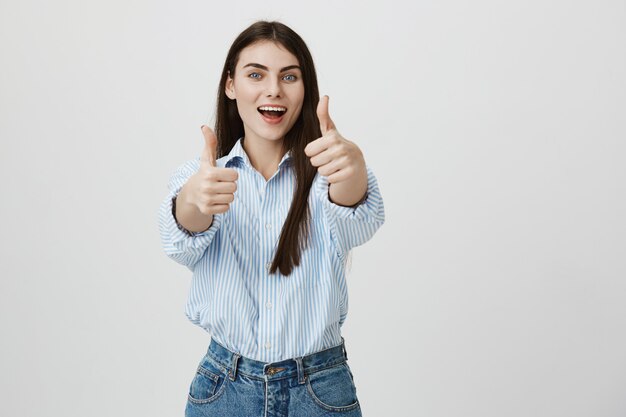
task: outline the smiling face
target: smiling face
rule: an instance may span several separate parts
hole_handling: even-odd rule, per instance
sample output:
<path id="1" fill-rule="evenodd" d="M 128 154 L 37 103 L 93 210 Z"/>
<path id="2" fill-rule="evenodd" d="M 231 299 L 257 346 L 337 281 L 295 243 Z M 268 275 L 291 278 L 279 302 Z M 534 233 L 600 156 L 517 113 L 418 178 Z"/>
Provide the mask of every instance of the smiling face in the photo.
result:
<path id="1" fill-rule="evenodd" d="M 228 77 L 225 89 L 226 95 L 231 99 L 236 100 L 238 112 L 243 122 L 246 140 L 259 140 L 282 141 L 299 117 L 302 107 L 305 91 L 298 59 L 279 44 L 268 41 L 261 41 L 252 44 L 241 50 L 235 71 L 234 77 Z"/>

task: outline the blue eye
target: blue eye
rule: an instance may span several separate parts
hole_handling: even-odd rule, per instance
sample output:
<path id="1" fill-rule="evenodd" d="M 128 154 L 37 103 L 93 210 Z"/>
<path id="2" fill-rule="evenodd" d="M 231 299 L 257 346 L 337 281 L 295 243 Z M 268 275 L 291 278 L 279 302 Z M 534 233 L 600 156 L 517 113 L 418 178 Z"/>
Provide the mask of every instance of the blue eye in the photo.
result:
<path id="1" fill-rule="evenodd" d="M 249 77 L 255 79 L 260 79 L 261 75 L 258 73 L 254 72 L 250 74 L 249 73 Z"/>
<path id="2" fill-rule="evenodd" d="M 290 75 L 286 75 L 282 78 L 285 79 L 287 81 L 295 81 L 297 79 L 295 75 L 289 74 Z"/>

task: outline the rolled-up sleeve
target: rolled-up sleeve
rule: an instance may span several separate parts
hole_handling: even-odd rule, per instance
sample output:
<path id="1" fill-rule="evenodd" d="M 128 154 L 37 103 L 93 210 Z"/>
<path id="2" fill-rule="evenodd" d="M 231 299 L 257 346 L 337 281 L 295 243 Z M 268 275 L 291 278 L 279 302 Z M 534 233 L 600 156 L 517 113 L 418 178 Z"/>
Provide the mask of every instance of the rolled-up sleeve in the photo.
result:
<path id="1" fill-rule="evenodd" d="M 191 160 L 179 167 L 171 176 L 168 187 L 169 193 L 160 205 L 159 212 L 159 228 L 163 249 L 170 258 L 192 270 L 194 266 L 204 254 L 220 228 L 222 219 L 222 214 L 214 214 L 211 227 L 205 231 L 196 233 L 188 231 L 177 222 L 174 211 L 176 197 L 185 183 L 197 170 L 199 166 L 198 160 Z"/>
<path id="2" fill-rule="evenodd" d="M 340 258 L 344 259 L 349 250 L 368 241 L 385 221 L 385 216 L 383 200 L 379 189 L 377 180 L 371 168 L 367 165 L 368 184 L 366 198 L 357 207 L 347 207 L 334 204 L 329 198 L 329 185 L 327 177 L 319 176 L 317 185 L 324 212 L 330 228 L 331 238 L 337 247 Z"/>

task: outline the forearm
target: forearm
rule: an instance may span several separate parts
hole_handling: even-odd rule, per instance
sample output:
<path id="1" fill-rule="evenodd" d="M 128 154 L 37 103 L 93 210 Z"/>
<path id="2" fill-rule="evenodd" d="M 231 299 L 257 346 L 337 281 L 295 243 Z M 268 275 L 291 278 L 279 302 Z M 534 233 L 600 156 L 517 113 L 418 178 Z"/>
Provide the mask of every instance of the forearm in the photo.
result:
<path id="1" fill-rule="evenodd" d="M 191 232 L 202 232 L 206 230 L 211 226 L 213 219 L 213 215 L 201 213 L 197 206 L 189 202 L 188 195 L 187 184 L 184 185 L 176 198 L 175 209 L 175 216 L 179 224 L 187 230 Z"/>
<path id="2" fill-rule="evenodd" d="M 329 191 L 330 200 L 335 204 L 348 207 L 352 207 L 363 200 L 367 191 L 368 185 L 368 179 L 366 166 L 364 165 L 360 172 L 341 182 L 330 184 Z"/>

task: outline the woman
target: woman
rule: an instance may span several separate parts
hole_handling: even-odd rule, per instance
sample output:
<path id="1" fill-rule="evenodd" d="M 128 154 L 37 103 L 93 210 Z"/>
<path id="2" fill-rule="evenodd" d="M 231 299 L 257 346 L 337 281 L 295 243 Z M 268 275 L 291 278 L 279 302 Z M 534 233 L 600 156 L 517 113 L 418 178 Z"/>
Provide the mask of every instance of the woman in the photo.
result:
<path id="1" fill-rule="evenodd" d="M 328 96 L 320 100 L 314 64 L 308 48 L 299 35 L 281 23 L 259 21 L 247 28 L 236 38 L 227 55 L 218 91 L 215 133 L 207 126 L 201 127 L 206 142 L 201 157 L 183 164 L 171 177 L 170 192 L 160 208 L 160 233 L 166 254 L 194 272 L 185 312 L 191 321 L 211 333 L 211 341 L 191 383 L 186 410 L 186 416 L 254 416 L 269 415 L 314 416 L 337 412 L 354 417 L 362 415 L 340 328 L 347 316 L 348 298 L 344 269 L 350 249 L 369 240 L 384 221 L 384 208 L 377 181 L 356 144 L 341 137 L 328 113 Z"/>

